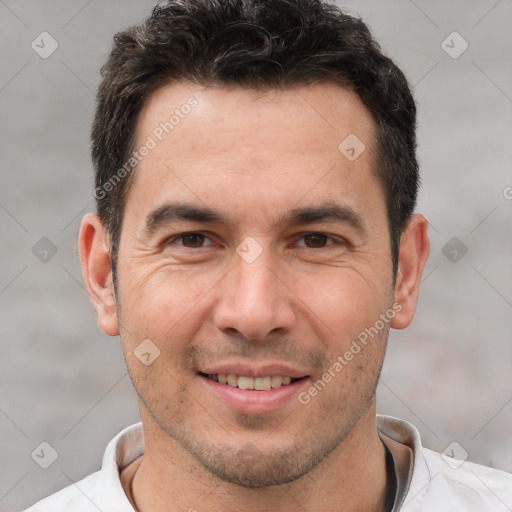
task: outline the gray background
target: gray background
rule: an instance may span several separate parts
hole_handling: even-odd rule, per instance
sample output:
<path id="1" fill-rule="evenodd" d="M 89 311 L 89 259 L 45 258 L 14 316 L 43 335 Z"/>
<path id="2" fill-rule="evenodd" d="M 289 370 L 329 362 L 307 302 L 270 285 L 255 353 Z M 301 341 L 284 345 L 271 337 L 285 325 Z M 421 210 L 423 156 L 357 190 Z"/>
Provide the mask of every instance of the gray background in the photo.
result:
<path id="1" fill-rule="evenodd" d="M 104 336 L 96 326 L 95 316 L 83 286 L 76 242 L 81 215 L 94 209 L 88 135 L 100 66 L 107 57 L 113 33 L 144 18 L 154 1 L 0 0 L 0 103 L 1 137 L 0 228 L 1 232 L 0 301 L 1 354 L 0 363 L 0 511 L 18 510 L 99 468 L 104 447 L 118 431 L 139 419 L 135 396 L 124 367 L 118 339 Z M 405 331 L 393 331 L 378 393 L 379 411 L 409 420 L 419 427 L 425 445 L 441 452 L 455 440 L 454 453 L 484 464 L 512 471 L 511 437 L 512 409 L 511 334 L 512 330 L 511 245 L 512 175 L 512 87 L 510 59 L 512 1 L 508 0 L 454 1 L 394 0 L 340 2 L 351 14 L 358 13 L 367 21 L 386 52 L 402 67 L 414 88 L 419 110 L 419 150 L 423 179 L 419 208 L 431 221 L 432 252 L 425 274 L 418 311 L 414 324 Z M 42 31 L 48 31 L 60 46 L 48 59 L 42 59 L 30 46 Z M 30 456 L 43 440 L 51 444 L 59 454 L 57 460 L 45 471 Z M 455 30 L 469 43 L 469 48 L 455 60 L 440 45 Z M 58 252 L 46 262 L 38 260 L 32 249 L 43 236 L 51 240 Z M 447 40 L 452 52 L 461 50 L 461 39 Z M 445 246 L 453 236 L 459 240 Z"/>

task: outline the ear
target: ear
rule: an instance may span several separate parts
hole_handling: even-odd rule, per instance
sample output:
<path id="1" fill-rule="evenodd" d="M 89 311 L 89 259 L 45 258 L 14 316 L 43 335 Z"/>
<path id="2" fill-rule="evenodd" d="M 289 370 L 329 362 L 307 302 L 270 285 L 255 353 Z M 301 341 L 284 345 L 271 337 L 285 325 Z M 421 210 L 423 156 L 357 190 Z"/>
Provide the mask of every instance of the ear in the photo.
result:
<path id="1" fill-rule="evenodd" d="M 108 335 L 114 336 L 119 334 L 116 306 L 116 302 L 111 269 L 111 256 L 109 247 L 109 238 L 97 214 L 87 214 L 82 221 L 79 236 L 79 247 L 82 271 L 89 296 L 96 311 L 99 328 Z"/>
<path id="2" fill-rule="evenodd" d="M 418 300 L 419 288 L 424 267 L 430 252 L 430 243 L 428 235 L 428 220 L 421 214 L 415 214 L 411 218 L 405 230 L 401 235 L 399 251 L 399 260 L 396 279 L 394 301 L 401 305 L 401 309 L 397 313 L 391 322 L 391 327 L 397 329 L 402 329 L 407 327 L 413 320 Z"/>

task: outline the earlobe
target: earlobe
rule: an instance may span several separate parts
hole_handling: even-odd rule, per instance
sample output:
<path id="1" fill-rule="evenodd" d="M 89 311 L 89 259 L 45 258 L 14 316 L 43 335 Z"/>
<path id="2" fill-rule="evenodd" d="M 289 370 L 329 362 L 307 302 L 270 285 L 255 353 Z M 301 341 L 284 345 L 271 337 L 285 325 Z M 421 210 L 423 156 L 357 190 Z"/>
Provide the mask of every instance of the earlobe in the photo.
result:
<path id="1" fill-rule="evenodd" d="M 79 247 L 82 270 L 87 290 L 91 301 L 95 309 L 100 329 L 108 335 L 114 336 L 119 334 L 119 329 L 117 317 L 115 292 L 112 279 L 111 260 L 108 235 L 99 218 L 96 214 L 88 214 L 82 220 L 79 237 Z"/>
<path id="2" fill-rule="evenodd" d="M 395 286 L 395 303 L 401 304 L 401 309 L 392 320 L 391 327 L 398 329 L 402 329 L 408 326 L 412 322 L 416 308 L 418 299 L 419 289 L 424 268 L 430 252 L 430 244 L 428 234 L 428 220 L 421 214 L 415 214 L 411 218 L 406 229 L 402 234 L 400 242 L 399 261 Z"/>

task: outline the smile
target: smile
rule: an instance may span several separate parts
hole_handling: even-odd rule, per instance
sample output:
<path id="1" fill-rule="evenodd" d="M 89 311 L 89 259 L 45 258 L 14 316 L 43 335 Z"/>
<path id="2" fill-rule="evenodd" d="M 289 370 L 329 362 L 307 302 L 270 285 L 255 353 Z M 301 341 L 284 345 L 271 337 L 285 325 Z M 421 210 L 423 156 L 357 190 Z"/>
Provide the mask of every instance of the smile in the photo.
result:
<path id="1" fill-rule="evenodd" d="M 240 412 L 248 414 L 260 414 L 273 411 L 296 402 L 298 394 L 306 388 L 310 380 L 309 376 L 300 376 L 300 371 L 295 371 L 296 376 L 284 375 L 276 375 L 270 368 L 266 370 L 275 374 L 271 375 L 264 371 L 258 371 L 259 375 L 255 376 L 246 375 L 251 372 L 242 370 L 240 374 L 230 373 L 209 373 L 199 372 L 197 375 L 206 396 L 222 403 Z M 280 368 L 283 373 L 288 373 L 285 368 Z M 295 370 L 288 370 L 292 374 Z"/>
<path id="2" fill-rule="evenodd" d="M 298 379 L 287 376 L 275 376 L 255 377 L 231 374 L 222 374 L 201 374 L 204 376 L 215 382 L 243 390 L 247 390 L 266 391 L 288 385 L 300 379 Z"/>

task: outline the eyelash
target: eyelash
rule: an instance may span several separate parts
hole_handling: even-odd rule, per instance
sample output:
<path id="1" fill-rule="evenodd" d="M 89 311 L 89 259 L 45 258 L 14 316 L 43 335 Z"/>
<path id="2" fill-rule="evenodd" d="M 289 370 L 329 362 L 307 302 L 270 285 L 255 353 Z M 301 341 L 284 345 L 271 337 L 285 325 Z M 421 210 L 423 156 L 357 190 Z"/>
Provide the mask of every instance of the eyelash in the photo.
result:
<path id="1" fill-rule="evenodd" d="M 299 239 L 303 239 L 308 236 L 316 236 L 314 235 L 325 237 L 328 239 L 332 240 L 332 243 L 322 247 L 316 247 L 318 248 L 303 246 L 299 246 L 311 249 L 326 249 L 332 246 L 343 245 L 347 245 L 346 241 L 342 239 L 341 240 L 337 240 L 332 236 L 319 232 L 308 232 L 301 235 Z M 197 235 L 202 236 L 206 239 L 211 241 L 211 239 L 206 235 L 200 232 L 185 232 L 174 236 L 170 238 L 165 241 L 165 246 L 169 245 L 173 243 L 177 240 L 182 239 L 187 236 L 193 236 Z M 196 247 L 188 247 L 183 244 L 178 244 L 187 249 L 202 249 L 211 245 Z"/>

